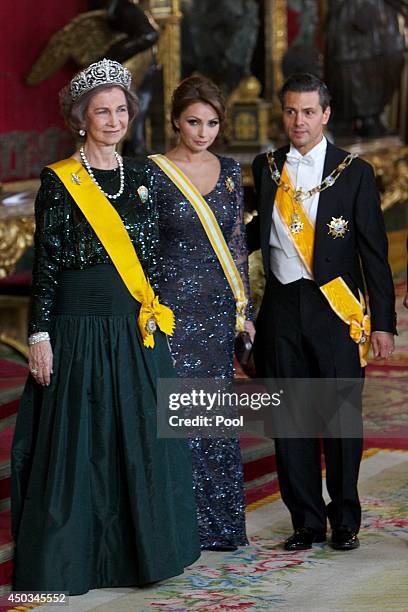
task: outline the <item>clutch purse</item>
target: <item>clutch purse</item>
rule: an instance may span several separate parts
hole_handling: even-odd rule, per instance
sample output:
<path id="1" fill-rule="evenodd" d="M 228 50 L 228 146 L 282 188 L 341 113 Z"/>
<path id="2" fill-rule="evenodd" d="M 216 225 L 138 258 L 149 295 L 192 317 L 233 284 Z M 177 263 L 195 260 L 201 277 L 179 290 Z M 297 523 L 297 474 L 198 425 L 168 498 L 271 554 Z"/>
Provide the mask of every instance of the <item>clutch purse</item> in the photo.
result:
<path id="1" fill-rule="evenodd" d="M 247 365 L 250 359 L 252 351 L 252 342 L 249 333 L 244 331 L 238 333 L 235 339 L 234 349 L 238 362 L 242 365 Z"/>

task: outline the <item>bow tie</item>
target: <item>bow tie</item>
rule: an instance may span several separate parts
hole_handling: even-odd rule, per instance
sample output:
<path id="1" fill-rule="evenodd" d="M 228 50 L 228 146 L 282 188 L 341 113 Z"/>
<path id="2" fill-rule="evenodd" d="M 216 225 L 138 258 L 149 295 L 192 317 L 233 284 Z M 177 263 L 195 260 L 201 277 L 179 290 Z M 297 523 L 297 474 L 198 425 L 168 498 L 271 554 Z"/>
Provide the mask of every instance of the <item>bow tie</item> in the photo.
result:
<path id="1" fill-rule="evenodd" d="M 286 155 L 286 159 L 290 166 L 291 165 L 298 164 L 300 163 L 305 165 L 312 166 L 314 165 L 314 160 L 311 156 L 307 155 L 303 156 L 300 154 L 293 154 L 289 153 Z"/>

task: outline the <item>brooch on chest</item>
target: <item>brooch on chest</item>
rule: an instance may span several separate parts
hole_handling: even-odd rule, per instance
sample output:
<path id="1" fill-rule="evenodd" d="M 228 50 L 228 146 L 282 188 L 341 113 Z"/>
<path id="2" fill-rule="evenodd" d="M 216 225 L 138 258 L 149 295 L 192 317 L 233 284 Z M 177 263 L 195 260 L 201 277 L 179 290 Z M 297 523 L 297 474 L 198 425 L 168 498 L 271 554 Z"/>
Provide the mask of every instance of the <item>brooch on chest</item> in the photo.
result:
<path id="1" fill-rule="evenodd" d="M 71 173 L 71 181 L 75 184 L 80 185 L 81 183 L 80 179 L 78 175 L 74 173 Z"/>
<path id="2" fill-rule="evenodd" d="M 147 202 L 149 194 L 148 188 L 142 185 L 137 189 L 137 192 L 141 201 L 142 204 L 145 204 Z"/>
<path id="3" fill-rule="evenodd" d="M 232 178 L 233 177 L 228 176 L 225 181 L 225 186 L 229 193 L 233 193 L 235 190 L 235 184 Z"/>
<path id="4" fill-rule="evenodd" d="M 348 221 L 344 219 L 341 215 L 338 219 L 333 217 L 332 218 L 331 222 L 327 224 L 329 229 L 328 234 L 335 238 L 343 238 L 349 230 L 347 226 L 348 226 Z"/>

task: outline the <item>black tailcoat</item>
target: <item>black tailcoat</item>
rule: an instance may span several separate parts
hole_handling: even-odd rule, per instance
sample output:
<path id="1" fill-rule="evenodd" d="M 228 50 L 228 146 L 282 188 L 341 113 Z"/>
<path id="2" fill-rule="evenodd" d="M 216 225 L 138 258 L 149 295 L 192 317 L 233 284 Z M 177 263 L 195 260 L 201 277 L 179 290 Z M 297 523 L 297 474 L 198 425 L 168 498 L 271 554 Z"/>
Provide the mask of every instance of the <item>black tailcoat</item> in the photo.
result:
<path id="1" fill-rule="evenodd" d="M 357 158 L 341 174 L 335 184 L 320 193 L 316 220 L 313 265 L 314 282 L 305 279 L 282 285 L 270 271 L 270 237 L 273 209 L 277 187 L 271 176 L 266 156 L 262 153 L 253 162 L 253 173 L 259 213 L 247 227 L 249 251 L 261 248 L 267 283 L 264 297 L 257 323 L 255 353 L 258 375 L 270 378 L 360 378 L 362 374 L 357 345 L 350 339 L 348 326 L 334 313 L 318 287 L 341 275 L 357 297 L 358 289 L 368 294 L 373 331 L 395 332 L 394 287 L 387 256 L 388 244 L 373 170 L 368 163 Z M 358 473 L 362 450 L 361 430 L 362 424 L 361 415 L 357 409 L 355 436 L 338 438 L 325 437 L 326 480 L 331 502 L 326 509 L 321 490 L 320 443 L 319 438 L 282 437 L 275 440 L 278 474 L 282 498 L 290 510 L 294 528 L 309 527 L 325 533 L 327 516 L 333 528 L 345 526 L 357 532 L 360 524 L 361 512 L 357 489 Z M 324 179 L 345 159 L 347 153 L 328 143 L 323 172 Z M 343 238 L 330 236 L 328 225 L 332 219 L 341 217 L 348 222 L 348 230 Z M 289 146 L 275 151 L 277 168 L 282 172 Z M 321 398 L 320 406 L 329 412 L 330 406 Z M 361 399 L 357 398 L 357 408 L 361 407 Z"/>
<path id="2" fill-rule="evenodd" d="M 373 171 L 371 165 L 357 157 L 343 172 L 333 186 L 320 193 L 316 221 L 313 272 L 316 283 L 320 286 L 341 275 L 352 289 L 359 288 L 364 292 L 363 275 L 368 294 L 373 330 L 395 332 L 395 300 L 393 280 L 387 258 L 388 245 L 378 192 Z M 269 251 L 269 243 L 274 202 L 277 187 L 270 175 L 266 154 L 261 154 L 256 157 L 253 163 L 254 186 L 257 194 L 258 214 L 247 227 L 248 244 L 250 252 L 261 247 L 266 277 L 270 274 Z M 348 153 L 328 143 L 323 173 L 323 178 L 329 175 L 346 157 Z M 341 216 L 347 221 L 349 230 L 343 238 L 333 238 L 329 233 L 327 224 Z M 276 150 L 274 155 L 278 169 L 282 171 L 289 146 Z"/>

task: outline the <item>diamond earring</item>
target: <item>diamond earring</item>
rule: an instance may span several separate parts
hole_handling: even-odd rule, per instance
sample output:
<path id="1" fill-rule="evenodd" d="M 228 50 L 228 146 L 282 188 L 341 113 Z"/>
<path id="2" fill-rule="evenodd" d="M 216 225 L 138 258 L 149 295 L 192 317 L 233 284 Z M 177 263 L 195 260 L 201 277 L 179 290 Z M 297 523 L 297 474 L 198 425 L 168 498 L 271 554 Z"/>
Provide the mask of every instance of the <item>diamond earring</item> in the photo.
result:
<path id="1" fill-rule="evenodd" d="M 82 129 L 80 129 L 79 132 L 79 136 L 84 137 L 86 134 L 86 130 Z"/>

